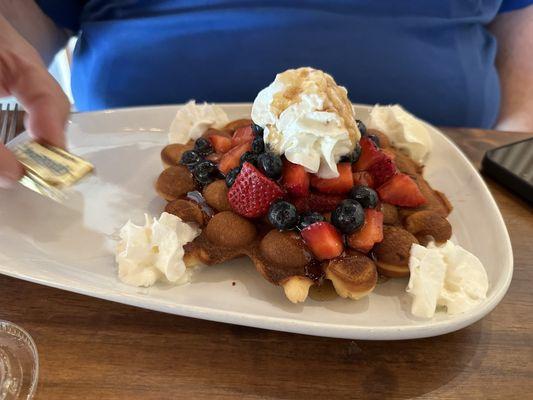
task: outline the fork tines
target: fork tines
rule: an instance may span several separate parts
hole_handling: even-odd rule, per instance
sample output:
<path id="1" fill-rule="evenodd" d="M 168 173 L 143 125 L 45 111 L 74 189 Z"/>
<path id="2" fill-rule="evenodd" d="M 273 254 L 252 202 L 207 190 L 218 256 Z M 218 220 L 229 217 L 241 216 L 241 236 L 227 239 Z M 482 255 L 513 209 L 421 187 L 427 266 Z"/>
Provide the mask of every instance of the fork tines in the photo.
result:
<path id="1" fill-rule="evenodd" d="M 4 104 L 0 104 L 0 144 L 6 144 L 12 140 L 15 136 L 17 132 L 18 114 L 18 104 L 15 104 L 13 108 L 8 103 L 4 109 Z"/>

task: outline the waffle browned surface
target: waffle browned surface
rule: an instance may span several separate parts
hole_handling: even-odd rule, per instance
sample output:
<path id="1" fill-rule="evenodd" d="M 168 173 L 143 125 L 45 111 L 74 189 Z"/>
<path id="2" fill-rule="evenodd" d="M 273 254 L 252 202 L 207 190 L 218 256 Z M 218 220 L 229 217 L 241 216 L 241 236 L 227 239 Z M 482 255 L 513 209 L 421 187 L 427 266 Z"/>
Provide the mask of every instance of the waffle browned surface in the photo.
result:
<path id="1" fill-rule="evenodd" d="M 257 399 L 261 398 L 308 399 L 334 398 L 399 399 L 419 398 L 428 399 L 527 399 L 533 391 L 533 349 L 533 320 L 531 310 L 533 299 L 533 209 L 493 181 L 486 179 L 503 214 L 511 237 L 515 261 L 513 281 L 502 303 L 486 318 L 460 331 L 438 337 L 419 340 L 388 342 L 355 341 L 314 337 L 235 326 L 164 314 L 122 305 L 0 276 L 0 317 L 21 325 L 34 336 L 40 355 L 40 380 L 36 399 L 199 399 Z M 456 142 L 478 167 L 484 150 L 532 136 L 527 134 L 445 128 L 445 133 Z"/>

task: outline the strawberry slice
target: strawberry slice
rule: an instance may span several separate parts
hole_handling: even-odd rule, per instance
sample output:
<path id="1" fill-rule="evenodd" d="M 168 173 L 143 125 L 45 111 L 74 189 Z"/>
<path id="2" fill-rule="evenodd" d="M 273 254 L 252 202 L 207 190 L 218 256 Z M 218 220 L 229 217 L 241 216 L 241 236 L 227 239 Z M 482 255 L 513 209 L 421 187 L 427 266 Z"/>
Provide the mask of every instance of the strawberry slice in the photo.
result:
<path id="1" fill-rule="evenodd" d="M 372 140 L 366 137 L 360 138 L 361 153 L 359 158 L 357 162 L 353 164 L 353 171 L 362 171 L 366 170 L 373 164 L 381 159 L 386 157 L 386 155 L 380 151 L 380 150 Z"/>
<path id="2" fill-rule="evenodd" d="M 351 163 L 339 163 L 337 167 L 339 174 L 338 178 L 326 179 L 320 178 L 317 176 L 311 176 L 311 186 L 315 188 L 319 191 L 323 193 L 331 193 L 340 194 L 347 193 L 353 186 L 353 180 L 351 167 Z"/>
<path id="3" fill-rule="evenodd" d="M 341 255 L 344 249 L 342 236 L 333 225 L 327 222 L 315 222 L 302 230 L 301 233 L 303 239 L 318 260 L 332 259 Z"/>
<path id="4" fill-rule="evenodd" d="M 291 198 L 290 202 L 295 205 L 296 209 L 300 213 L 315 211 L 320 213 L 333 211 L 336 207 L 339 204 L 343 201 L 345 197 L 341 195 L 316 193 L 311 192 L 307 197 L 299 197 Z"/>
<path id="5" fill-rule="evenodd" d="M 212 134 L 208 136 L 208 137 L 216 153 L 222 153 L 222 154 L 227 152 L 233 147 L 232 144 L 232 139 L 228 137 L 216 134 Z"/>
<path id="6" fill-rule="evenodd" d="M 402 173 L 398 173 L 378 188 L 377 191 L 380 198 L 383 202 L 399 206 L 410 207 L 417 207 L 426 203 L 426 200 L 415 181 L 407 175 Z"/>
<path id="7" fill-rule="evenodd" d="M 288 194 L 297 197 L 307 196 L 309 192 L 309 187 L 310 181 L 309 174 L 305 170 L 303 166 L 289 162 L 290 161 L 286 160 L 284 162 L 282 174 L 282 183 L 283 187 L 287 190 Z"/>
<path id="8" fill-rule="evenodd" d="M 354 186 L 361 185 L 367 186 L 373 188 L 374 186 L 374 179 L 370 173 L 365 171 L 357 171 L 359 172 L 354 172 L 352 173 L 354 184 Z"/>
<path id="9" fill-rule="evenodd" d="M 240 165 L 240 159 L 242 155 L 246 152 L 251 150 L 251 142 L 246 142 L 232 148 L 226 153 L 222 157 L 218 165 L 218 169 L 225 175 L 232 169 Z"/>
<path id="10" fill-rule="evenodd" d="M 283 197 L 284 193 L 278 184 L 264 175 L 249 162 L 245 162 L 234 183 L 228 193 L 228 200 L 233 210 L 240 215 L 250 218 L 255 218 L 265 215 L 268 211 L 271 204 L 275 201 Z"/>
<path id="11" fill-rule="evenodd" d="M 347 236 L 347 240 L 348 246 L 361 252 L 366 253 L 371 250 L 375 243 L 380 243 L 383 239 L 383 213 L 374 209 L 367 208 L 369 209 L 365 209 L 365 221 L 363 226 L 357 231 Z"/>
<path id="12" fill-rule="evenodd" d="M 367 172 L 371 174 L 373 178 L 375 186 L 378 187 L 387 181 L 395 174 L 398 172 L 396 166 L 393 161 L 384 154 L 384 158 L 380 159 L 374 163 L 368 168 Z"/>
<path id="13" fill-rule="evenodd" d="M 251 125 L 248 125 L 237 128 L 232 138 L 232 146 L 236 146 L 240 144 L 248 142 L 252 142 L 254 138 L 254 133 L 253 133 Z"/>

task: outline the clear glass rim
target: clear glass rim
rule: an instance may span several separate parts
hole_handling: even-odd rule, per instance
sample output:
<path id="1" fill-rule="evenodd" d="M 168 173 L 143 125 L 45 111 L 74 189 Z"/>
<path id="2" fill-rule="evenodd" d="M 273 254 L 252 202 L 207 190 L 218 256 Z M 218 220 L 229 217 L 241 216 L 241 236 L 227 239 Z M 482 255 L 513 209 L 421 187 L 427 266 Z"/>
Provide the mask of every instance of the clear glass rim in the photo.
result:
<path id="1" fill-rule="evenodd" d="M 34 373 L 32 379 L 31 385 L 28 392 L 27 399 L 32 399 L 34 396 L 37 388 L 39 376 L 39 357 L 37 348 L 33 339 L 28 332 L 18 325 L 12 322 L 0 319 L 0 332 L 14 336 L 22 340 L 27 347 L 30 351 L 33 357 Z M 17 334 L 14 334 L 9 330 L 15 330 Z"/>

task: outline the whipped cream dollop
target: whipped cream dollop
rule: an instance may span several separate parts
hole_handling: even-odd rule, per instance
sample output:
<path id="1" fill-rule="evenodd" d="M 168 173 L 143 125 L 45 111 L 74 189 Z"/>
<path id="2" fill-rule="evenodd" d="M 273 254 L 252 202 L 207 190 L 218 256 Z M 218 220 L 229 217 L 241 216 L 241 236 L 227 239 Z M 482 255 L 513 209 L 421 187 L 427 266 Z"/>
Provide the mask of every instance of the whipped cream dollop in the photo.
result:
<path id="1" fill-rule="evenodd" d="M 180 284 L 189 281 L 189 275 L 183 260 L 184 252 L 183 246 L 199 235 L 200 230 L 184 222 L 179 218 L 163 211 L 159 219 L 153 218 L 146 214 L 144 226 L 135 225 L 130 219 L 120 230 L 120 241 L 117 246 L 116 253 L 116 261 L 118 265 L 118 275 L 123 282 L 131 285 L 149 287 L 159 280 Z"/>
<path id="2" fill-rule="evenodd" d="M 402 150 L 416 162 L 422 165 L 432 148 L 432 142 L 429 131 L 424 123 L 398 105 L 382 106 L 376 104 L 371 111 L 368 120 L 365 121 L 367 128 L 376 129 L 387 135 L 395 147 Z"/>
<path id="3" fill-rule="evenodd" d="M 489 286 L 487 274 L 480 260 L 462 247 L 448 240 L 444 245 L 440 246 L 430 243 L 427 248 L 416 244 L 411 247 L 409 264 L 410 274 L 410 279 L 406 290 L 413 298 L 411 311 L 413 315 L 425 318 L 430 318 L 434 316 L 436 310 L 438 306 L 446 307 L 447 314 L 456 314 L 464 312 L 474 307 L 484 300 Z"/>
<path id="4" fill-rule="evenodd" d="M 168 135 L 169 143 L 175 143 L 184 144 L 191 140 L 197 140 L 208 128 L 214 128 L 218 129 L 222 128 L 229 122 L 229 118 L 222 108 L 216 105 L 207 103 L 197 104 L 193 99 L 180 108 L 177 112 L 175 117 L 170 126 Z"/>
<path id="5" fill-rule="evenodd" d="M 352 105 L 348 98 L 346 89 L 336 84 L 333 78 L 322 71 L 311 68 L 291 69 L 277 75 L 275 79 L 270 85 L 259 92 L 252 106 L 252 121 L 264 128 L 264 141 L 277 154 L 284 154 L 287 159 L 293 163 L 302 165 L 309 173 L 316 173 L 323 178 L 333 178 L 339 176 L 336 165 L 340 158 L 353 150 L 360 137 Z"/>

